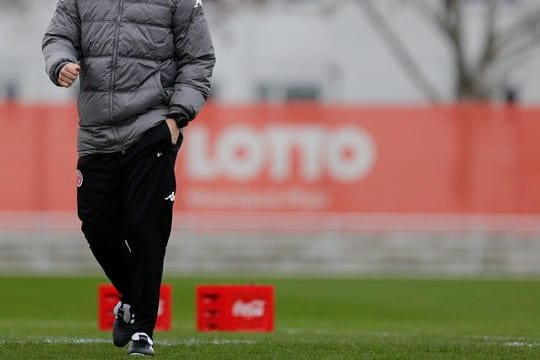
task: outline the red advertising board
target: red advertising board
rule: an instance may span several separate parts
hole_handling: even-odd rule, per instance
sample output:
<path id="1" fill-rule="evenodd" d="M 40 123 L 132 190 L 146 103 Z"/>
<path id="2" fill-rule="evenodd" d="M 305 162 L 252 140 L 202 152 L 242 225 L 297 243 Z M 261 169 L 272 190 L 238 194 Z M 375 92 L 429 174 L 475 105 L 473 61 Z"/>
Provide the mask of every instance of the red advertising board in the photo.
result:
<path id="1" fill-rule="evenodd" d="M 275 309 L 274 290 L 274 286 L 264 285 L 203 285 L 197 287 L 197 329 L 202 332 L 215 331 L 269 332 L 274 330 Z"/>
<path id="2" fill-rule="evenodd" d="M 198 214 L 261 214 L 270 218 L 277 214 L 310 214 L 314 216 L 368 214 L 456 214 L 466 216 L 473 214 L 532 216 L 540 215 L 540 107 L 501 107 L 485 105 L 463 105 L 432 107 L 404 107 L 329 106 L 313 104 L 227 106 L 210 104 L 185 131 L 185 139 L 177 163 L 178 196 L 175 207 L 185 219 Z M 0 134 L 0 212 L 26 211 L 31 212 L 74 212 L 76 204 L 76 136 L 77 126 L 75 106 L 4 104 L 0 106 L 0 120 L 3 130 Z"/>
<path id="3" fill-rule="evenodd" d="M 98 286 L 98 327 L 100 330 L 107 331 L 112 330 L 114 323 L 113 309 L 120 299 L 120 295 L 116 289 L 111 284 L 102 284 Z M 157 331 L 167 331 L 171 329 L 172 325 L 172 289 L 170 285 L 165 284 L 161 286 L 158 314 L 155 329 Z"/>
<path id="4" fill-rule="evenodd" d="M 298 211 L 343 213 L 354 212 L 418 213 L 540 213 L 540 153 L 537 148 L 540 143 L 540 109 L 495 108 L 484 106 L 472 106 L 429 108 L 405 108 L 334 107 L 290 105 L 229 108 L 210 108 L 186 132 L 186 139 L 180 160 L 179 179 L 181 198 L 177 208 L 186 211 Z"/>

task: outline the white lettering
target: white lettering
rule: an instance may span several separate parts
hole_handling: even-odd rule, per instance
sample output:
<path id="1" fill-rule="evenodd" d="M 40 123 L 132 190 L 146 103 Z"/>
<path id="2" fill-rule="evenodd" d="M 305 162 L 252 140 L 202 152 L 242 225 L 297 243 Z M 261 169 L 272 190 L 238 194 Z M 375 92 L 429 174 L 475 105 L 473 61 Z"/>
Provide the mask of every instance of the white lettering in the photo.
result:
<path id="1" fill-rule="evenodd" d="M 346 182 L 353 182 L 365 176 L 372 168 L 375 162 L 375 146 L 370 136 L 364 131 L 357 127 L 349 127 L 338 130 L 333 136 L 329 138 L 328 151 L 328 166 L 330 174 L 337 179 Z"/>
<path id="2" fill-rule="evenodd" d="M 233 317 L 241 317 L 250 319 L 263 317 L 265 313 L 266 301 L 262 300 L 253 300 L 249 302 L 245 302 L 242 300 L 237 300 L 233 305 L 232 309 L 232 313 Z"/>
<path id="3" fill-rule="evenodd" d="M 292 168 L 291 161 L 292 157 L 289 155 L 294 145 L 296 136 L 295 132 L 283 127 L 275 127 L 267 130 L 269 145 L 271 149 L 269 156 L 269 173 L 271 178 L 276 181 L 280 181 L 287 180 L 290 176 Z"/>
<path id="4" fill-rule="evenodd" d="M 228 127 L 214 139 L 210 139 L 209 131 L 200 126 L 194 126 L 186 136 L 187 174 L 194 180 L 207 181 L 222 177 L 233 181 L 244 182 L 250 181 L 264 175 L 276 182 L 290 181 L 297 177 L 306 182 L 324 181 L 326 176 L 339 182 L 354 182 L 360 180 L 369 174 L 376 162 L 376 145 L 368 132 L 358 126 L 349 126 L 330 129 L 319 126 L 273 126 L 259 130 L 247 125 Z"/>
<path id="5" fill-rule="evenodd" d="M 320 179 L 323 174 L 324 167 L 323 156 L 325 151 L 324 146 L 324 129 L 320 129 L 315 127 L 309 127 L 311 128 L 304 129 L 298 139 L 298 144 L 300 151 L 300 172 L 304 179 L 308 181 L 316 181 Z"/>
<path id="6" fill-rule="evenodd" d="M 216 147 L 217 152 L 216 157 L 224 175 L 233 180 L 240 181 L 248 181 L 256 176 L 261 170 L 264 164 L 264 144 L 258 133 L 248 127 L 233 127 L 226 130 L 220 137 L 217 142 Z"/>
<path id="7" fill-rule="evenodd" d="M 216 177 L 217 173 L 217 169 L 212 157 L 208 154 L 209 150 L 209 134 L 203 127 L 193 127 L 189 132 L 188 138 L 189 144 L 189 148 L 187 152 L 187 172 L 194 178 L 200 180 L 210 180 Z"/>

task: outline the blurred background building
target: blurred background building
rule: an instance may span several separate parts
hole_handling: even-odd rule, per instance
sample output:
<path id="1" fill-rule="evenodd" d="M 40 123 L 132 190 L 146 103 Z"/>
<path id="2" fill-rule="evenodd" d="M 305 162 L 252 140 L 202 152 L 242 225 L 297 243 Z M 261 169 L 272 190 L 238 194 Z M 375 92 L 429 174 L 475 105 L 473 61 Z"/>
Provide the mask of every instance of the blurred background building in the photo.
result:
<path id="1" fill-rule="evenodd" d="M 361 103 L 424 103 L 433 101 L 448 102 L 458 98 L 457 83 L 461 76 L 483 88 L 474 95 L 501 100 L 508 91 L 514 91 L 522 103 L 534 103 L 540 100 L 540 84 L 536 79 L 540 70 L 540 50 L 537 45 L 539 31 L 537 2 L 533 0 L 461 0 L 457 1 L 429 0 L 206 0 L 205 5 L 219 58 L 214 79 L 214 100 L 225 103 L 248 103 L 259 101 L 313 100 L 328 103 L 354 104 Z M 40 46 L 41 36 L 55 7 L 56 0 L 0 0 L 0 84 L 4 97 L 16 95 L 25 101 L 65 101 L 74 94 L 51 88 L 44 73 Z M 464 70 L 457 63 L 456 45 L 463 52 Z M 461 12 L 459 23 L 453 24 L 453 16 Z"/>
<path id="2" fill-rule="evenodd" d="M 198 121 L 185 148 L 180 187 L 185 189 L 170 247 L 168 265 L 171 271 L 240 271 L 374 274 L 540 274 L 540 198 L 536 180 L 540 180 L 540 155 L 533 151 L 540 142 L 540 132 L 532 119 L 538 118 L 540 91 L 540 4 L 534 0 L 208 0 L 204 2 L 218 57 L 210 109 Z M 58 114 L 75 116 L 71 106 L 77 91 L 52 87 L 44 72 L 40 42 L 57 0 L 0 0 L 0 122 L 5 130 L 0 144 L 3 205 L 0 209 L 0 271 L 98 271 L 78 230 L 72 201 L 72 179 L 61 176 L 75 164 L 73 125 L 59 125 Z M 226 170 L 249 173 L 249 162 L 227 157 L 205 158 L 205 150 L 219 145 L 220 136 L 227 137 L 229 127 L 248 139 L 258 137 L 273 146 L 263 158 L 282 159 L 249 180 L 227 178 Z M 325 165 L 339 173 L 339 164 L 359 164 L 358 172 L 343 170 L 341 178 L 317 173 L 316 163 L 334 143 L 337 155 Z M 204 177 L 201 160 L 232 163 L 214 178 L 218 185 L 234 183 L 220 194 L 208 190 L 216 184 Z M 13 142 L 29 133 L 30 151 L 24 155 L 13 155 Z M 286 165 L 307 179 L 281 179 Z M 257 154 L 254 142 L 241 140 L 238 149 Z M 344 141 L 345 147 L 320 136 L 320 128 Z M 279 149 L 280 143 L 295 149 L 286 161 Z M 349 200 L 331 201 L 337 192 L 350 192 Z M 421 195 L 399 196 L 413 187 Z M 519 108 L 501 109 L 501 104 L 520 104 Z M 23 206 L 13 200 L 24 195 Z M 387 170 L 378 175 L 380 163 Z M 293 133 L 303 126 L 304 134 Z M 471 103 L 483 105 L 471 110 Z M 54 147 L 68 141 L 63 149 Z M 226 194 L 237 194 L 232 201 Z M 393 153 L 386 162 L 387 150 Z"/>

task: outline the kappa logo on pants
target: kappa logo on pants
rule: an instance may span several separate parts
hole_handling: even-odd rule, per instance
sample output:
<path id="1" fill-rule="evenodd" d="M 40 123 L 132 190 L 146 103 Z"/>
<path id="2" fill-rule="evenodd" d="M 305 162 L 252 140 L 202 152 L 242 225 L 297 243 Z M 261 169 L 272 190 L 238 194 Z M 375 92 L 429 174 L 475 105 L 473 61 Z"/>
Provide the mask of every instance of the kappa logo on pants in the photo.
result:
<path id="1" fill-rule="evenodd" d="M 164 200 L 174 202 L 175 200 L 175 192 L 172 192 L 169 196 L 165 197 Z"/>

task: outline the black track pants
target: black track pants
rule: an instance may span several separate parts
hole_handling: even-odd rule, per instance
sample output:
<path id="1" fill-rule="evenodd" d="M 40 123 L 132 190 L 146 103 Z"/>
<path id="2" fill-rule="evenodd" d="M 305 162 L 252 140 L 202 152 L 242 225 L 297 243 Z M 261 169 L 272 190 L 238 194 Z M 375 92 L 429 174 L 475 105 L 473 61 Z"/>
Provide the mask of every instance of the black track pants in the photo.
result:
<path id="1" fill-rule="evenodd" d="M 77 166 L 79 173 L 79 185 L 77 193 L 78 215 L 82 222 L 82 230 L 95 257 L 107 276 L 122 295 L 122 301 L 131 305 L 135 318 L 135 331 L 145 332 L 152 337 L 157 315 L 165 252 L 171 229 L 172 211 L 176 190 L 174 167 L 177 152 L 182 140 L 181 135 L 177 146 L 171 146 L 171 136 L 167 124 L 164 122 L 151 129 L 132 147 L 124 153 L 100 154 L 80 157 Z"/>

